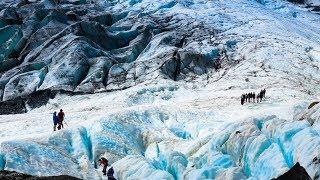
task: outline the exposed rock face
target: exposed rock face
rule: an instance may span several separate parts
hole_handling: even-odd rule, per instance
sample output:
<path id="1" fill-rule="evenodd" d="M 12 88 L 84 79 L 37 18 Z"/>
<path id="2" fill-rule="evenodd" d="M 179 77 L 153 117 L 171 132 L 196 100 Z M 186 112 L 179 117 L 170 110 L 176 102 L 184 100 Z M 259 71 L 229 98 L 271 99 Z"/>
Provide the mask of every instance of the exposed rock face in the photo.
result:
<path id="1" fill-rule="evenodd" d="M 306 0 L 287 0 L 290 2 L 302 4 L 306 3 Z"/>
<path id="2" fill-rule="evenodd" d="M 49 100 L 54 98 L 55 97 L 57 93 L 66 93 L 70 94 L 70 92 L 63 92 L 48 90 L 41 90 L 33 93 L 27 96 L 17 97 L 11 100 L 0 102 L 0 114 L 12 114 L 23 113 L 27 112 L 28 109 L 31 109 L 39 107 L 46 104 Z"/>
<path id="3" fill-rule="evenodd" d="M 317 101 L 310 103 L 310 105 L 308 107 L 308 109 L 310 109 L 319 103 L 319 101 Z"/>
<path id="4" fill-rule="evenodd" d="M 298 163 L 296 163 L 290 170 L 277 178 L 274 179 L 277 180 L 290 180 L 288 179 L 293 180 L 311 180 L 311 178 L 303 167 Z"/>
<path id="5" fill-rule="evenodd" d="M 0 171 L 0 179 L 3 180 L 17 180 L 21 179 L 26 180 L 79 180 L 81 179 L 69 176 L 64 175 L 60 176 L 42 177 L 38 177 L 25 174 L 15 172 L 11 171 Z"/>

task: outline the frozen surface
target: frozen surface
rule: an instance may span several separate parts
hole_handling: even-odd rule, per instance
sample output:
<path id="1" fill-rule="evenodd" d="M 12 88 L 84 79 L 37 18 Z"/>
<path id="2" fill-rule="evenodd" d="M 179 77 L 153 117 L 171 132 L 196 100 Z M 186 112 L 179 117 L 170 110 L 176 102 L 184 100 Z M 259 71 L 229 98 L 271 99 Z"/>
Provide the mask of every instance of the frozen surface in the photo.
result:
<path id="1" fill-rule="evenodd" d="M 32 1 L 27 5 L 22 2 L 10 0 L 1 2 L 0 25 L 0 93 L 1 101 L 8 100 L 27 95 L 40 90 L 61 90 L 74 92 L 91 93 L 105 91 L 121 90 L 141 84 L 154 84 L 160 81 L 169 79 L 186 83 L 200 85 L 209 84 L 213 86 L 219 85 L 221 89 L 235 88 L 246 89 L 262 87 L 293 88 L 314 95 L 319 89 L 319 69 L 320 35 L 318 14 L 311 12 L 307 8 L 303 8 L 285 1 L 232 0 L 224 1 L 182 0 L 165 0 L 155 2 L 151 0 L 139 0 L 107 1 L 101 0 L 81 1 Z M 41 80 L 33 80 L 31 88 L 28 82 L 34 77 L 26 77 L 26 73 L 30 73 L 35 71 L 41 72 Z M 8 93 L 13 81 L 19 79 L 19 92 L 12 94 Z"/>
<path id="2" fill-rule="evenodd" d="M 26 95 L 38 90 L 53 89 L 81 92 L 97 92 L 101 93 L 70 96 L 61 93 L 40 108 L 30 109 L 26 114 L 0 115 L 0 169 L 12 170 L 37 175 L 58 175 L 65 174 L 86 179 L 102 179 L 101 167 L 97 167 L 97 160 L 102 156 L 106 157 L 114 168 L 117 179 L 269 179 L 277 177 L 287 171 L 298 161 L 313 179 L 318 179 L 320 175 L 320 104 L 308 109 L 309 104 L 319 99 L 320 83 L 320 44 L 319 15 L 284 1 L 264 1 L 242 0 L 215 1 L 189 0 L 176 1 L 172 0 L 155 1 L 151 0 L 110 2 L 97 0 L 93 2 L 102 6 L 99 11 L 91 6 L 78 6 L 82 11 L 84 21 L 74 22 L 69 19 L 76 18 L 79 14 L 68 12 L 64 15 L 40 11 L 37 16 L 28 20 L 40 27 L 35 34 L 32 28 L 23 28 L 23 36 L 19 27 L 8 25 L 1 30 L 8 35 L 0 39 L 8 48 L 0 47 L 0 64 L 8 61 L 14 49 L 19 51 L 18 42 L 23 37 L 32 37 L 25 49 L 23 62 L 0 67 L 0 92 L 3 100 Z M 240 104 L 240 94 L 259 91 L 263 88 L 267 89 L 266 98 L 260 103 Z M 64 108 L 67 124 L 62 131 L 53 132 L 52 112 Z M 55 5 L 45 0 L 38 2 L 49 8 Z M 15 19 L 14 15 L 2 12 L 1 16 Z M 85 14 L 84 7 L 93 11 Z M 109 18 L 108 13 L 113 15 L 113 21 Z M 50 21 L 58 17 L 59 22 Z M 7 0 L 13 5 L 18 2 Z M 67 5 L 60 5 L 69 10 Z"/>
<path id="3" fill-rule="evenodd" d="M 319 173 L 319 153 L 320 141 L 318 119 L 311 125 L 309 121 L 319 112 L 319 105 L 315 105 L 312 109 L 307 110 L 308 103 L 296 99 L 308 99 L 309 95 L 286 89 L 269 89 L 266 100 L 260 103 L 247 104 L 243 106 L 239 105 L 237 97 L 244 91 L 229 90 L 212 92 L 211 88 L 187 89 L 183 86 L 176 88 L 170 82 L 166 85 L 150 86 L 142 86 L 114 93 L 102 93 L 90 95 L 69 96 L 61 95 L 52 100 L 45 106 L 31 111 L 26 114 L 1 116 L 1 156 L 0 167 L 36 175 L 51 175 L 66 174 L 86 179 L 102 177 L 99 168 L 95 169 L 97 159 L 102 156 L 107 157 L 114 168 L 118 179 L 201 179 L 205 178 L 214 179 L 246 179 L 250 177 L 261 179 L 268 179 L 276 177 L 287 171 L 298 161 L 305 168 L 311 177 L 317 177 Z M 67 125 L 64 130 L 57 132 L 52 132 L 52 122 L 50 113 L 61 107 L 65 108 Z M 294 93 L 298 98 L 293 98 L 289 96 L 278 96 L 280 91 L 289 94 Z M 227 97 L 233 93 L 236 97 Z M 68 164 L 67 170 L 62 164 Z M 163 99 L 164 95 L 172 97 Z M 149 94 L 141 96 L 142 92 Z"/>

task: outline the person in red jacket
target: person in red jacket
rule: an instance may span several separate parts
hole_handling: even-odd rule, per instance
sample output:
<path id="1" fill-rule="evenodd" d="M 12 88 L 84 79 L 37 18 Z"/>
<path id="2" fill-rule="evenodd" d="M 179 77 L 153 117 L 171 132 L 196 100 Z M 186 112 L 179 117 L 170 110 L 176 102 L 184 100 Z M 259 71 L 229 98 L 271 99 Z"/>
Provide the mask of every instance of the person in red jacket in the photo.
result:
<path id="1" fill-rule="evenodd" d="M 104 175 L 108 174 L 107 173 L 106 169 L 107 171 L 108 161 L 106 158 L 103 157 L 98 160 L 98 161 L 101 166 L 103 166 L 103 171 L 102 169 L 103 175 Z"/>
<path id="2" fill-rule="evenodd" d="M 63 129 L 63 123 L 65 115 L 62 109 L 61 108 L 59 114 L 58 112 L 58 116 L 59 122 L 58 129 L 59 131 L 62 127 Z"/>

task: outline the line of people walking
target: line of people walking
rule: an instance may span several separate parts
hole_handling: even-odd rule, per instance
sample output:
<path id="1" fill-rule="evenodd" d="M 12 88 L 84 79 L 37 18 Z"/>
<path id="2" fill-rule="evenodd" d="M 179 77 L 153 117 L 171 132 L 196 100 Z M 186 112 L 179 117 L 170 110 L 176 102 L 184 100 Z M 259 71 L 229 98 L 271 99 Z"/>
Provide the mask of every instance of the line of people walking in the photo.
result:
<path id="1" fill-rule="evenodd" d="M 241 105 L 243 105 L 245 103 L 250 102 L 248 103 L 254 102 L 252 103 L 256 102 L 257 102 L 257 103 L 262 101 L 263 98 L 265 98 L 266 90 L 264 89 L 262 90 L 256 95 L 255 92 L 245 93 L 247 94 L 242 94 L 241 99 Z"/>
<path id="2" fill-rule="evenodd" d="M 63 125 L 65 115 L 62 109 L 60 109 L 60 111 L 57 115 L 57 112 L 54 112 L 53 115 L 54 130 L 55 132 L 57 128 L 59 130 L 65 127 Z"/>

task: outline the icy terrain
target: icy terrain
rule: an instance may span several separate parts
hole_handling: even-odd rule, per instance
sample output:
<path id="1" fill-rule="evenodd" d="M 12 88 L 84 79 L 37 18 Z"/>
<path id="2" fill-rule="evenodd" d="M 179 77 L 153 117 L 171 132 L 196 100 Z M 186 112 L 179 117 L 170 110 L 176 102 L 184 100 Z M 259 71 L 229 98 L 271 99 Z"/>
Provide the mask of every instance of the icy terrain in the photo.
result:
<path id="1" fill-rule="evenodd" d="M 288 89 L 268 89 L 268 97 L 264 102 L 257 104 L 249 104 L 241 106 L 237 99 L 244 90 L 219 90 L 211 86 L 199 88 L 186 88 L 168 83 L 168 85 L 138 87 L 115 93 L 105 93 L 70 97 L 62 95 L 50 101 L 47 106 L 30 111 L 26 114 L 1 116 L 0 135 L 1 139 L 2 168 L 39 175 L 53 175 L 66 174 L 87 179 L 98 178 L 102 175 L 94 167 L 94 163 L 101 156 L 107 157 L 112 164 L 119 179 L 197 179 L 214 178 L 245 179 L 250 177 L 258 179 L 268 179 L 279 176 L 285 172 L 297 162 L 301 164 L 313 178 L 318 177 L 319 171 L 320 124 L 319 120 L 320 108 L 319 104 L 306 111 L 308 104 L 295 99 L 308 99 L 309 95 Z M 65 130 L 58 132 L 52 132 L 51 112 L 61 107 L 65 108 L 68 125 Z"/>
<path id="2" fill-rule="evenodd" d="M 45 106 L 33 109 L 26 103 L 27 114 L 0 115 L 0 169 L 11 170 L 41 176 L 68 175 L 86 179 L 98 179 L 102 177 L 96 162 L 101 156 L 106 157 L 114 168 L 118 179 L 269 179 L 277 177 L 289 170 L 298 161 L 313 179 L 320 179 L 320 104 L 309 107 L 310 103 L 319 100 L 320 84 L 320 44 L 319 16 L 305 8 L 283 1 L 255 0 L 227 0 L 223 1 L 193 0 L 123 0 L 115 2 L 98 0 L 87 2 L 79 0 L 35 1 L 6 0 L 1 2 L 0 39 L 0 93 L 3 101 L 24 97 L 40 90 L 63 90 L 71 92 L 94 93 L 71 96 L 62 93 L 49 100 Z M 240 105 L 240 94 L 257 91 L 267 88 L 267 97 L 263 102 Z M 63 131 L 52 132 L 52 112 L 61 108 L 65 109 L 67 126 Z"/>

